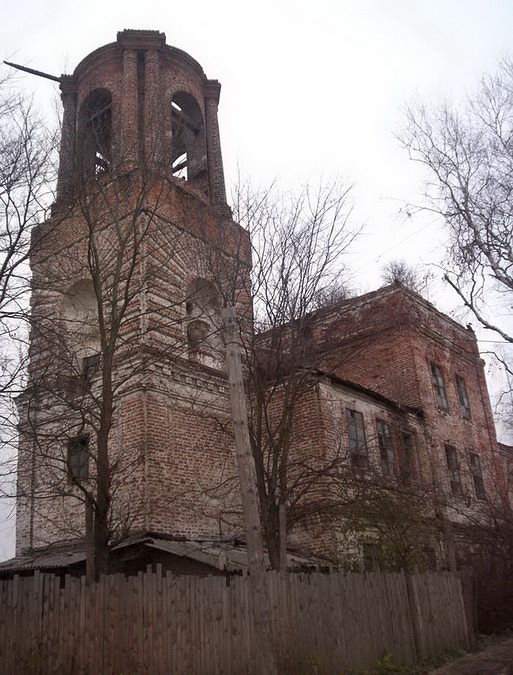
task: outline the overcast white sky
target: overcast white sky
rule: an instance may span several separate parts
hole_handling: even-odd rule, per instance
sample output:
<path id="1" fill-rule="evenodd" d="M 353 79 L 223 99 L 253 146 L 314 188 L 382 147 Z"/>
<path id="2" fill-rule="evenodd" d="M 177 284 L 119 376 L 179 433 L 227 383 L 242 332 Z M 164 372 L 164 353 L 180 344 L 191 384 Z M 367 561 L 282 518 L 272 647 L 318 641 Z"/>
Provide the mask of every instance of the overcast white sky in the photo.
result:
<path id="1" fill-rule="evenodd" d="M 482 73 L 493 70 L 501 56 L 512 55 L 513 5 L 512 0 L 261 0 L 249 3 L 242 0 L 202 0 L 174 2 L 159 0 L 20 0 L 1 0 L 0 56 L 56 75 L 72 72 L 77 63 L 92 50 L 116 39 L 116 32 L 125 28 L 157 29 L 166 33 L 168 43 L 185 50 L 200 62 L 209 77 L 221 80 L 220 126 L 228 184 L 235 178 L 238 166 L 257 183 L 268 183 L 276 177 L 285 188 L 299 187 L 306 182 L 343 176 L 355 184 L 355 219 L 365 224 L 365 233 L 351 256 L 355 285 L 362 293 L 380 285 L 380 269 L 387 259 L 400 257 L 431 270 L 444 257 L 445 241 L 442 226 L 429 215 L 404 216 L 403 202 L 420 200 L 422 174 L 394 139 L 402 125 L 402 109 L 415 95 L 431 103 L 446 97 L 460 99 L 477 84 Z M 19 77 L 20 86 L 34 93 L 36 105 L 50 112 L 58 85 L 28 75 Z M 430 299 L 447 312 L 457 311 L 457 302 L 435 282 Z M 12 540 L 9 531 L 0 536 L 0 558 L 12 554 Z"/>
<path id="2" fill-rule="evenodd" d="M 262 0 L 250 3 L 226 0 L 185 2 L 93 0 L 75 2 L 67 0 L 25 0 L 17 5 L 4 0 L 0 44 L 4 56 L 53 74 L 72 71 L 81 58 L 98 46 L 115 40 L 117 31 L 124 28 L 152 28 L 166 32 L 168 43 L 186 50 L 202 64 L 208 76 L 219 79 L 223 86 L 220 110 L 222 140 L 228 182 L 234 178 L 238 166 L 256 182 L 265 183 L 277 177 L 286 188 L 340 175 L 355 183 L 356 218 L 366 224 L 366 233 L 353 255 L 357 287 L 364 292 L 378 285 L 381 263 L 388 258 L 401 256 L 426 265 L 440 260 L 440 231 L 432 219 L 404 217 L 401 200 L 415 201 L 419 196 L 421 171 L 410 162 L 394 137 L 401 130 L 401 108 L 416 95 L 430 102 L 444 97 L 459 98 L 476 84 L 484 71 L 493 70 L 498 59 L 507 54 L 513 28 L 513 3 L 509 0 L 318 0 L 312 3 L 299 0 Z M 22 75 L 20 85 L 36 92 L 36 104 L 49 109 L 57 91 L 57 84 Z"/>

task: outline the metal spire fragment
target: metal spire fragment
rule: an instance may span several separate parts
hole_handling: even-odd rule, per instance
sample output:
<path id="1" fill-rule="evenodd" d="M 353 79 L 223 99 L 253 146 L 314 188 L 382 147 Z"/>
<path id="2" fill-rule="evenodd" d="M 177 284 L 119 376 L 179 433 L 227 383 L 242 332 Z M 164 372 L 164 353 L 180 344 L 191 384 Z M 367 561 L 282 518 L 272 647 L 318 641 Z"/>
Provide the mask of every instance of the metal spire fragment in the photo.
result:
<path id="1" fill-rule="evenodd" d="M 61 77 L 59 77 L 52 75 L 24 66 L 13 63 L 12 62 L 4 61 L 5 64 L 16 69 L 38 76 L 58 82 L 61 82 Z"/>

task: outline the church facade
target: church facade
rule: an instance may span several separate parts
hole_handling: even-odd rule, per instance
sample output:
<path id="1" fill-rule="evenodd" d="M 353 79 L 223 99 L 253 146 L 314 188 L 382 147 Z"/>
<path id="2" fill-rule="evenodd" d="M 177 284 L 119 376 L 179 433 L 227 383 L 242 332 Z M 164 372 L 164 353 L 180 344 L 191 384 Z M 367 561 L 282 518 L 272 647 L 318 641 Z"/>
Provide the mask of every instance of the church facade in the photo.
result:
<path id="1" fill-rule="evenodd" d="M 187 53 L 166 44 L 162 32 L 124 30 L 115 42 L 90 53 L 69 76 L 62 76 L 63 123 L 57 196 L 50 218 L 33 233 L 31 260 L 33 278 L 30 362 L 27 390 L 19 400 L 20 430 L 16 559 L 3 565 L 3 569 L 83 566 L 85 525 L 100 513 L 121 558 L 168 564 L 174 570 L 202 572 L 229 566 L 226 560 L 243 541 L 222 335 L 221 307 L 234 303 L 243 336 L 252 332 L 251 283 L 251 245 L 246 231 L 233 221 L 226 198 L 217 112 L 220 88 Z M 497 443 L 482 361 L 473 332 L 446 317 L 418 295 L 398 284 L 321 309 L 312 316 L 310 329 L 316 345 L 327 345 L 309 371 L 310 384 L 297 407 L 292 446 L 314 468 L 321 458 L 333 467 L 338 461 L 359 479 L 348 490 L 372 490 L 377 476 L 400 493 L 420 483 L 436 496 L 432 514 L 441 537 L 425 544 L 437 565 L 445 565 L 458 534 L 486 501 L 509 499 L 505 468 L 508 452 Z M 339 487 L 321 481 L 301 506 L 306 516 L 291 520 L 286 542 L 300 565 L 309 560 L 341 562 L 349 544 L 327 512 L 311 508 L 313 501 L 336 504 Z M 351 545 L 355 559 L 372 550 L 372 532 Z"/>

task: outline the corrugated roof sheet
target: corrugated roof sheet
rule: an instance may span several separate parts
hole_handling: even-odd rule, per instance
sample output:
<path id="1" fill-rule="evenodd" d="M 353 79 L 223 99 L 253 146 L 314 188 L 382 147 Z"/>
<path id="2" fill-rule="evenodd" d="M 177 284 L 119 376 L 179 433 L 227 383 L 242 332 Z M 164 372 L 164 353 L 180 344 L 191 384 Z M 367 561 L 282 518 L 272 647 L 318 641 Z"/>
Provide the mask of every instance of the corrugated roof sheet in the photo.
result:
<path id="1" fill-rule="evenodd" d="M 47 568 L 56 568 L 65 567 L 85 561 L 86 555 L 84 550 L 75 550 L 57 551 L 50 549 L 30 556 L 19 556 L 0 563 L 0 571 L 5 570 L 14 569 L 25 570 Z"/>
<path id="2" fill-rule="evenodd" d="M 142 545 L 169 553 L 176 556 L 188 558 L 220 570 L 233 571 L 244 570 L 248 568 L 246 548 L 230 542 L 191 540 L 173 540 L 155 537 L 142 536 L 129 539 L 113 548 L 114 552 L 135 545 Z M 84 562 L 86 558 L 85 549 L 80 545 L 74 548 L 56 550 L 51 548 L 33 555 L 16 557 L 0 563 L 0 571 L 19 570 L 30 570 L 67 567 L 76 564 Z M 288 568 L 319 566 L 322 562 L 288 553 Z M 267 554 L 266 561 L 269 565 Z"/>
<path id="3" fill-rule="evenodd" d="M 246 547 L 238 546 L 224 542 L 216 542 L 189 540 L 185 541 L 177 541 L 161 539 L 153 539 L 145 542 L 148 546 L 180 556 L 189 558 L 221 570 L 233 571 L 244 570 L 248 568 Z M 309 567 L 321 565 L 320 561 L 303 558 L 291 553 L 287 553 L 288 567 Z M 269 565 L 269 560 L 267 554 L 265 556 L 267 565 Z"/>

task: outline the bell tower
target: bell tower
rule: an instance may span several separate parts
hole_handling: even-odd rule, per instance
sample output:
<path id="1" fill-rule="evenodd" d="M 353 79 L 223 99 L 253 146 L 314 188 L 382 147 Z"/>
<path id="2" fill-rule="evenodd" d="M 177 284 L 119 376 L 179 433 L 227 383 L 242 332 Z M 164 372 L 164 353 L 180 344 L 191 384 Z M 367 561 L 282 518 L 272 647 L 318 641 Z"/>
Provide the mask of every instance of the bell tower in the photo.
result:
<path id="1" fill-rule="evenodd" d="M 34 232 L 31 254 L 33 314 L 28 387 L 20 402 L 19 489 L 17 527 L 17 553 L 83 538 L 91 507 L 107 521 L 111 541 L 149 532 L 172 537 L 215 537 L 238 528 L 226 515 L 237 512 L 234 485 L 234 468 L 220 312 L 224 303 L 236 304 L 238 315 L 251 320 L 249 284 L 250 248 L 248 233 L 233 221 L 227 202 L 217 113 L 221 86 L 217 80 L 208 79 L 199 64 L 185 52 L 166 44 L 165 34 L 156 31 L 123 30 L 115 41 L 88 54 L 71 74 L 60 77 L 63 113 L 57 192 L 50 219 Z"/>
<path id="2" fill-rule="evenodd" d="M 219 81 L 207 79 L 200 65 L 186 53 L 165 43 L 165 35 L 157 31 L 126 30 L 118 33 L 117 41 L 97 49 L 82 60 L 72 76 L 61 76 L 63 110 L 62 133 L 58 187 L 58 203 L 69 202 L 82 182 L 96 175 L 145 166 L 185 180 L 214 207 L 226 207 L 226 195 L 217 112 L 221 87 Z"/>

